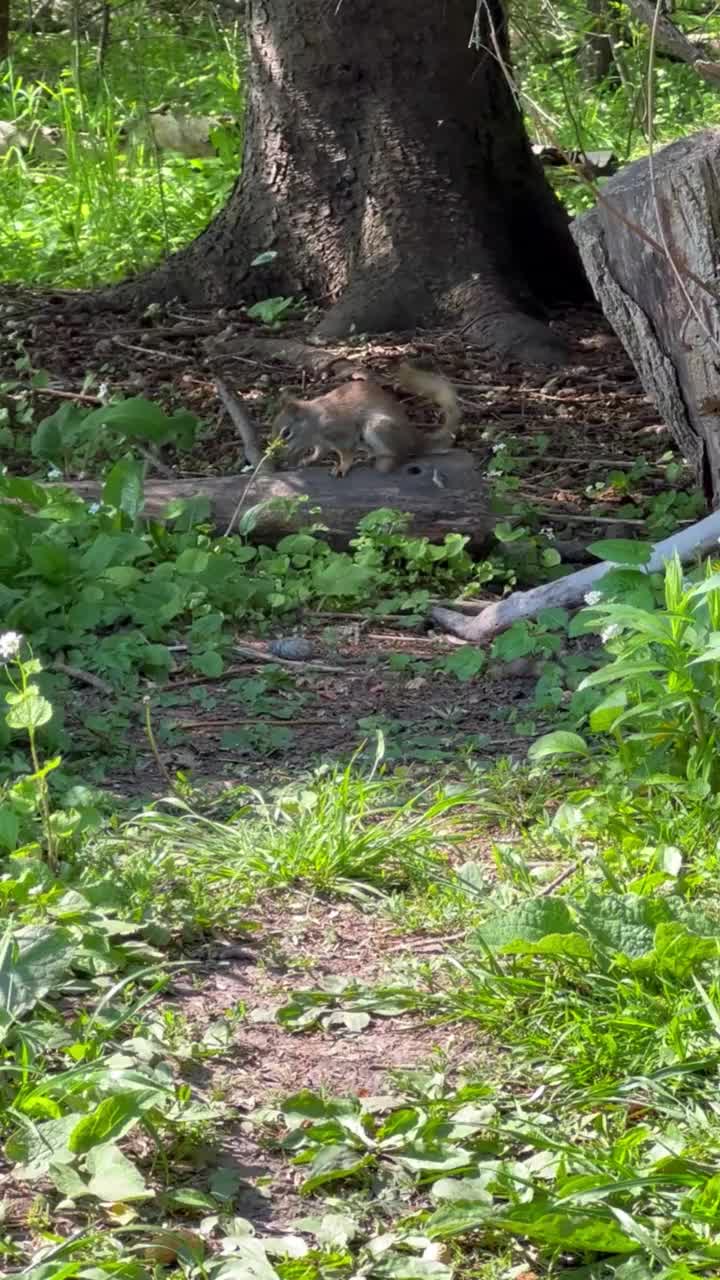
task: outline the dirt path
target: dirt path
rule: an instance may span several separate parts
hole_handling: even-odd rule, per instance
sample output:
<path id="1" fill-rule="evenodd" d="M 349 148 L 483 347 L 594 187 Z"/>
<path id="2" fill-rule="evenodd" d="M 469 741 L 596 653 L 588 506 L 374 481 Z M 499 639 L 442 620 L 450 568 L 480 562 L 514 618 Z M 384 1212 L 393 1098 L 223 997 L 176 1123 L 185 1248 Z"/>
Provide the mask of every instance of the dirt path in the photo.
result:
<path id="1" fill-rule="evenodd" d="M 247 1013 L 234 1035 L 231 1050 L 191 1073 L 202 1094 L 224 1098 L 231 1114 L 218 1133 L 218 1149 L 208 1156 L 208 1168 L 227 1167 L 242 1177 L 235 1211 L 265 1230 L 285 1230 L 294 1218 L 313 1209 L 297 1192 L 301 1174 L 263 1138 L 263 1131 L 247 1117 L 304 1088 L 340 1095 L 370 1096 L 395 1092 L 390 1073 L 430 1066 L 452 1073 L 480 1059 L 478 1036 L 466 1025 L 434 1025 L 415 1014 L 372 1018 L 370 1024 L 356 1035 L 343 1028 L 292 1033 L 279 1026 L 273 1015 L 298 990 L 317 986 L 330 978 L 356 979 L 359 983 L 400 983 L 410 961 L 441 954 L 446 942 L 425 937 L 402 937 L 381 913 L 364 913 L 353 906 L 288 897 L 281 907 L 260 912 L 261 931 L 257 945 L 214 949 L 198 979 L 175 982 L 162 1002 L 186 1018 L 196 1034 L 241 1002 Z M 186 1172 L 197 1183 L 197 1167 Z"/>

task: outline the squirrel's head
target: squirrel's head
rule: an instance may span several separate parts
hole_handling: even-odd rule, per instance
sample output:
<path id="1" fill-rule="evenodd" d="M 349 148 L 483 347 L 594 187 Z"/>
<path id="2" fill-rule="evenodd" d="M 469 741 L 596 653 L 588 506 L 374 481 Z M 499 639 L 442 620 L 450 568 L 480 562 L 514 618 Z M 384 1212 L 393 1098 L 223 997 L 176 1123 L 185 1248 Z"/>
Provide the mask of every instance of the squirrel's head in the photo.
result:
<path id="1" fill-rule="evenodd" d="M 308 448 L 306 437 L 306 423 L 302 410 L 302 402 L 295 400 L 285 400 L 275 420 L 273 426 L 272 437 L 281 441 L 289 458 L 296 457 Z"/>

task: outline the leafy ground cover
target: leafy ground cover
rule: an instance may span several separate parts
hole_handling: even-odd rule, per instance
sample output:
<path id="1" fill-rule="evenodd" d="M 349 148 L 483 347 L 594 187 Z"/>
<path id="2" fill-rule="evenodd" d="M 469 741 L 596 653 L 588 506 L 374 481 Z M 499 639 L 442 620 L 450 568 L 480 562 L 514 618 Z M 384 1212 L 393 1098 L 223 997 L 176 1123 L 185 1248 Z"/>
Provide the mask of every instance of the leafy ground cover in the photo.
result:
<path id="1" fill-rule="evenodd" d="M 4 341 L 0 363 L 0 916 L 0 1247 L 5 1272 L 37 1280 L 185 1277 L 189 1280 L 444 1280 L 647 1279 L 717 1274 L 719 1253 L 718 720 L 720 597 L 716 564 L 647 577 L 646 543 L 702 512 L 689 475 L 613 339 L 589 313 L 563 321 L 576 361 L 556 377 L 501 372 L 448 335 L 426 335 L 415 346 L 350 344 L 342 353 L 381 372 L 400 354 L 431 354 L 462 396 L 465 445 L 483 459 L 498 519 L 495 542 L 474 559 L 458 536 L 436 549 L 408 535 L 401 513 L 373 513 L 345 554 L 331 553 L 313 525 L 272 548 L 255 544 L 250 522 L 231 540 L 217 536 L 202 503 L 175 504 L 160 522 L 140 519 L 149 457 L 179 475 L 237 470 L 238 443 L 220 419 L 202 340 L 230 324 L 253 351 L 233 366 L 233 388 L 263 426 L 298 371 L 271 355 L 267 337 L 305 334 L 298 298 L 253 315 L 167 312 L 130 327 L 116 318 L 59 317 L 45 296 L 7 288 L 0 299 Z M 76 285 L 116 277 L 189 238 L 219 204 L 237 168 L 237 135 L 219 137 L 219 158 L 193 162 L 120 147 L 119 122 L 160 104 L 237 114 L 243 74 L 235 35 L 197 22 L 188 41 L 164 15 L 119 8 L 103 76 L 88 40 L 69 74 L 67 39 L 17 38 L 0 113 L 27 125 L 56 124 L 73 140 L 66 164 L 16 156 L 3 161 L 2 229 L 19 281 Z M 577 619 L 555 610 L 500 637 L 489 650 L 453 645 L 423 627 L 432 599 L 481 599 L 558 574 L 594 554 L 614 557 L 618 569 Z M 626 93 L 581 91 L 569 54 L 585 19 L 568 8 L 556 32 L 577 109 L 568 123 L 552 64 L 519 52 L 524 86 L 559 116 L 560 140 L 631 153 L 642 145 L 643 37 L 628 31 Z M 660 73 L 658 135 L 714 119 L 714 98 L 675 66 Z M 79 499 L 71 484 L 84 475 L 99 482 L 98 501 Z M 300 634 L 311 647 L 300 663 L 276 645 Z"/>

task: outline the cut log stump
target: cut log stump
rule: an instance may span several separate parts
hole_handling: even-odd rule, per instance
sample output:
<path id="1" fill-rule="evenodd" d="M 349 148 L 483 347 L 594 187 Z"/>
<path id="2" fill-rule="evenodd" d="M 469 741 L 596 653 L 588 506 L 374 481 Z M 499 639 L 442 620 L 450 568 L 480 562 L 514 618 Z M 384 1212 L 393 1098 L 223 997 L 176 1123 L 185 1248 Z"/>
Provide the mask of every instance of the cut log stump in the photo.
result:
<path id="1" fill-rule="evenodd" d="M 591 284 L 605 314 L 626 349 L 644 385 L 694 472 L 710 504 L 718 505 L 720 494 L 720 129 L 710 129 L 668 145 L 651 158 L 636 161 L 607 182 L 597 207 L 575 220 L 572 230 Z M 640 235 L 628 223 L 640 227 Z"/>
<path id="2" fill-rule="evenodd" d="M 392 508 L 411 514 L 411 533 L 439 542 L 449 531 L 469 535 L 473 547 L 480 548 L 488 539 L 494 523 L 475 458 L 464 450 L 454 449 L 450 453 L 412 461 L 392 473 L 382 475 L 369 466 L 357 466 L 344 478 L 333 478 L 327 465 L 292 471 L 275 471 L 264 477 L 261 470 L 248 488 L 248 477 L 241 475 L 201 477 L 180 480 L 150 479 L 145 483 L 145 515 L 160 519 L 170 500 L 206 496 L 210 502 L 214 524 L 218 532 L 224 533 L 242 496 L 241 513 L 269 499 L 308 497 L 294 516 L 272 507 L 261 513 L 252 535 L 254 540 L 270 543 L 317 518 L 328 526 L 327 538 L 334 546 L 342 547 L 356 534 L 358 521 L 377 508 Z M 97 500 L 101 487 L 97 482 L 76 481 L 67 486 L 89 500 Z"/>

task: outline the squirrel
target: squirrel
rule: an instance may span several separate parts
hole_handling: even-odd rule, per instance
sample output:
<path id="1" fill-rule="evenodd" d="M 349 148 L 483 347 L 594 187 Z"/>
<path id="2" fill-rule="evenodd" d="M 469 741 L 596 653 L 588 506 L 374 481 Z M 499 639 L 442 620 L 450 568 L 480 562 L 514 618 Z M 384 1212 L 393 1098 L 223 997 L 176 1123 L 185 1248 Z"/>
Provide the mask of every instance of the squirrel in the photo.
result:
<path id="1" fill-rule="evenodd" d="M 460 414 L 454 389 L 444 377 L 403 364 L 397 371 L 397 381 L 400 387 L 432 401 L 444 412 L 444 426 L 426 433 L 410 423 L 400 402 L 390 393 L 370 380 L 349 381 L 318 397 L 308 400 L 288 399 L 273 422 L 272 437 L 281 439 L 291 463 L 312 449 L 312 454 L 299 465 L 308 465 L 333 452 L 339 458 L 332 474 L 345 477 L 355 462 L 356 449 L 364 448 L 375 457 L 375 469 L 385 474 L 409 459 L 427 454 L 448 452 L 452 448 Z"/>

